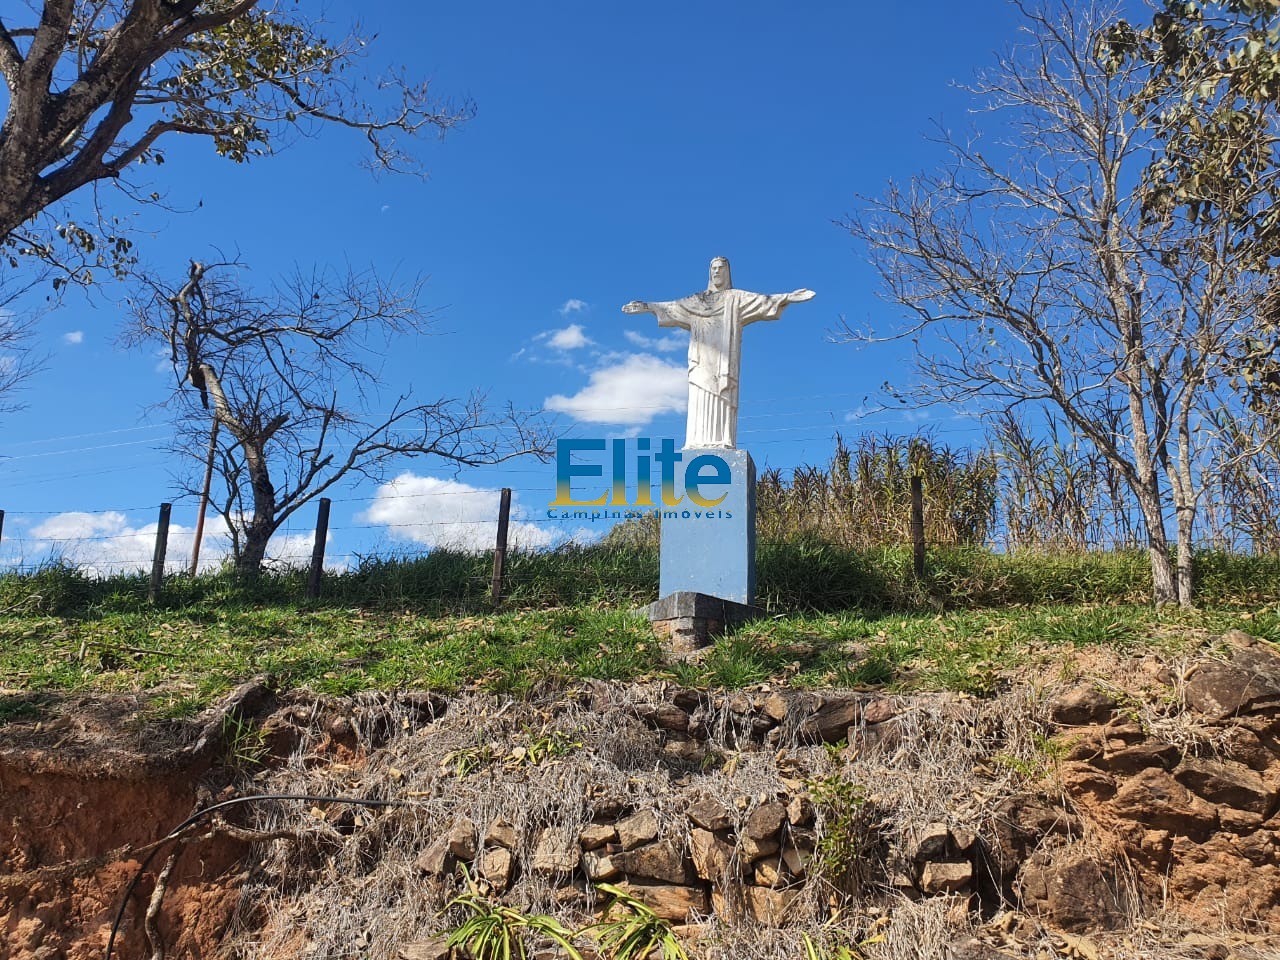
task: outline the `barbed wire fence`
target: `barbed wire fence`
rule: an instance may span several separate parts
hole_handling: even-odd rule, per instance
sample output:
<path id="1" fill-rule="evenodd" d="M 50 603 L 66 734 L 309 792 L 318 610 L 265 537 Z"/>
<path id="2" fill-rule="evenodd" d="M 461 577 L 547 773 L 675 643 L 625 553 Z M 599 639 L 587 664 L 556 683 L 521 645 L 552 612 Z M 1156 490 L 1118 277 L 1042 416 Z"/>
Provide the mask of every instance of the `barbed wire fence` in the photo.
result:
<path id="1" fill-rule="evenodd" d="M 60 558 L 105 574 L 162 568 L 167 575 L 191 570 L 191 561 L 177 554 L 177 548 L 190 553 L 192 527 L 181 527 L 175 539 L 172 523 L 173 503 L 103 506 L 90 511 L 0 511 L 0 549 L 18 547 L 16 558 L 0 556 L 0 571 L 25 572 L 39 569 Z M 326 548 L 329 534 L 368 530 L 419 533 L 442 530 L 446 535 L 405 538 L 405 547 L 479 549 L 481 540 L 497 546 L 503 527 L 510 547 L 548 546 L 571 539 L 570 535 L 539 537 L 531 544 L 523 543 L 518 530 L 513 537 L 510 527 L 511 513 L 501 516 L 500 501 L 512 497 L 512 488 L 493 490 L 478 488 L 462 491 L 434 491 L 422 493 L 317 498 L 317 524 L 304 530 L 291 520 L 274 532 L 272 539 L 286 545 L 268 553 L 268 563 L 281 566 L 313 565 L 317 547 Z M 437 500 L 462 497 L 471 503 L 493 500 L 493 516 L 382 522 L 329 524 L 326 517 L 333 503 L 410 500 Z M 156 511 L 156 521 L 121 532 L 67 536 L 52 532 L 14 535 L 15 521 L 33 521 L 43 518 L 124 516 L 142 511 Z M 324 550 L 320 555 L 322 565 L 332 570 L 374 555 L 360 552 L 334 553 Z M 516 514 L 513 521 L 521 527 L 531 524 L 566 526 L 573 520 Z M 206 550 L 198 565 L 201 571 L 216 567 L 227 558 L 226 546 Z M 75 546 L 112 545 L 110 549 L 88 558 L 78 557 Z M 206 536 L 205 543 L 229 540 L 227 533 L 215 530 Z M 528 487 L 524 493 L 545 493 Z"/>
<path id="2" fill-rule="evenodd" d="M 398 560 L 442 548 L 492 556 L 492 574 L 470 576 L 477 588 L 488 587 L 495 603 L 500 603 L 512 576 L 507 560 L 512 551 L 597 543 L 606 532 L 593 524 L 633 516 L 683 515 L 686 508 L 580 505 L 553 515 L 531 515 L 523 508 L 512 509 L 514 497 L 523 494 L 546 496 L 546 489 L 505 487 L 316 498 L 315 524 L 304 529 L 290 520 L 272 536 L 281 546 L 267 555 L 267 569 L 306 570 L 308 597 L 319 597 L 326 573 L 344 573 L 370 561 Z M 0 509 L 0 573 L 31 573 L 62 562 L 98 579 L 123 574 L 149 573 L 149 598 L 158 599 L 166 578 L 216 570 L 231 557 L 227 544 L 208 550 L 198 563 L 191 557 L 192 527 L 181 527 L 174 537 L 172 502 L 139 504 L 76 512 L 51 510 L 10 512 Z M 926 576 L 929 551 L 937 547 L 974 546 L 1005 550 L 1018 546 L 997 530 L 980 543 L 929 531 L 924 476 L 908 475 L 899 526 L 905 537 L 886 530 L 886 542 L 911 550 L 912 570 L 918 579 Z M 491 515 L 389 522 L 368 521 L 329 524 L 332 504 L 407 501 L 444 501 L 462 497 L 473 509 L 477 503 L 493 506 Z M 14 537 L 15 519 L 31 522 L 40 518 L 85 517 L 135 514 L 142 510 L 156 510 L 156 521 L 123 532 L 67 536 L 33 531 Z M 370 530 L 407 534 L 402 551 L 330 552 L 330 534 Z M 1143 544 L 1109 537 L 1090 544 L 1095 549 L 1134 549 Z M 788 543 L 787 537 L 763 537 L 758 546 Z M 225 533 L 206 534 L 206 543 L 229 539 Z M 4 559 L 17 546 L 16 558 Z M 1280 485 L 1280 474 L 1270 479 Z M 1274 555 L 1280 571 L 1280 554 Z M 110 545 L 105 551 L 92 548 Z"/>
<path id="3" fill-rule="evenodd" d="M 382 489 L 372 495 L 319 498 L 316 512 L 326 514 L 323 534 L 296 515 L 274 533 L 268 560 L 273 568 L 308 569 L 309 582 L 320 583 L 323 570 L 351 570 L 365 563 L 448 547 L 493 553 L 497 572 L 489 581 L 498 596 L 511 573 L 504 568 L 507 550 L 535 549 L 600 540 L 600 527 L 591 515 L 538 516 L 511 502 L 532 503 L 535 496 L 546 499 L 547 487 L 501 487 L 397 493 Z M 182 556 L 190 551 L 192 532 L 188 526 L 169 531 L 172 505 L 160 506 L 155 523 L 129 528 L 127 516 L 157 510 L 154 503 L 75 512 L 51 510 L 9 512 L 10 531 L 0 508 L 0 572 L 30 572 L 60 561 L 99 576 L 150 571 L 157 592 L 165 576 L 217 569 L 230 553 L 225 529 L 209 531 L 210 547 L 198 565 Z M 979 537 L 965 536 L 945 515 L 949 508 L 921 492 L 937 478 L 899 472 L 881 479 L 895 487 L 878 517 L 880 541 L 912 548 L 913 569 L 922 576 L 929 548 L 937 546 L 981 546 L 1006 551 L 1029 545 L 1052 546 L 1052 537 L 1030 540 L 1014 529 L 1012 507 L 1005 504 Z M 814 410 L 771 410 L 742 416 L 748 448 L 839 438 L 842 430 L 869 429 L 864 419 L 884 412 L 831 414 L 829 422 L 775 425 L 788 418 L 812 419 Z M 165 429 L 154 424 L 44 438 L 10 445 L 27 451 L 5 457 L 4 463 L 157 444 L 159 437 L 133 438 L 130 434 Z M 423 517 L 399 522 L 368 519 L 329 525 L 327 515 L 331 503 L 428 501 L 438 504 Z M 1130 515 L 1109 529 L 1101 520 L 1084 533 L 1076 532 L 1068 547 L 1111 550 L 1143 546 Z M 922 419 L 917 413 L 898 416 L 921 435 L 964 434 L 972 442 L 991 443 L 978 418 L 957 414 L 944 421 Z M 1207 496 L 1204 511 L 1210 531 L 1204 544 L 1231 550 L 1251 541 L 1233 531 L 1232 507 Z M 405 545 L 379 555 L 378 550 L 331 552 L 329 535 L 374 530 Z M 817 497 L 796 496 L 795 501 L 813 512 L 853 510 L 837 491 L 822 488 L 827 479 L 819 468 Z M 33 521 L 71 517 L 87 518 L 91 533 L 41 526 Z M 1269 496 L 1268 507 L 1274 514 L 1280 501 L 1280 470 L 1258 477 Z M 537 475 L 547 480 L 550 467 L 533 468 L 504 467 L 502 478 Z M 852 392 L 753 401 L 838 400 L 858 397 Z M 758 542 L 767 547 L 779 533 L 786 523 L 771 525 Z M 458 496 L 468 498 L 468 510 L 451 511 L 440 508 Z M 822 520 L 794 525 L 788 532 L 822 531 Z M 54 450 L 29 448 L 80 440 L 95 442 Z M 71 475 L 87 478 L 130 467 L 108 467 Z M 21 478 L 5 489 L 44 481 L 44 477 Z M 1011 476 L 1001 492 L 1006 496 L 1020 478 Z M 790 484 L 800 487 L 802 468 L 797 467 Z M 109 513 L 120 530 L 100 519 Z M 1006 466 L 1012 475 L 1025 468 Z M 92 532 L 95 519 L 102 532 Z"/>

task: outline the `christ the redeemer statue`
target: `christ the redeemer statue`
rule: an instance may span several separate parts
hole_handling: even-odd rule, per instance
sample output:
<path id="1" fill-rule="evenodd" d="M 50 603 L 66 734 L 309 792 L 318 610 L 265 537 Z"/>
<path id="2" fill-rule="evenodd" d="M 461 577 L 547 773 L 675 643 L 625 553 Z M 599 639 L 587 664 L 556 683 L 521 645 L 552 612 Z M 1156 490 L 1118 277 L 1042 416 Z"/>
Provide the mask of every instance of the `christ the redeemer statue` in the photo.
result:
<path id="1" fill-rule="evenodd" d="M 810 289 L 799 289 L 790 293 L 770 295 L 754 293 L 732 288 L 728 259 L 717 257 L 710 262 L 708 289 L 679 300 L 660 302 L 633 301 L 622 307 L 623 313 L 634 314 L 649 312 L 656 315 L 659 327 L 677 327 L 690 330 L 688 357 L 689 399 L 685 448 L 736 448 L 736 439 L 742 330 L 745 325 L 758 321 L 777 319 L 788 304 L 812 299 L 815 295 Z"/>

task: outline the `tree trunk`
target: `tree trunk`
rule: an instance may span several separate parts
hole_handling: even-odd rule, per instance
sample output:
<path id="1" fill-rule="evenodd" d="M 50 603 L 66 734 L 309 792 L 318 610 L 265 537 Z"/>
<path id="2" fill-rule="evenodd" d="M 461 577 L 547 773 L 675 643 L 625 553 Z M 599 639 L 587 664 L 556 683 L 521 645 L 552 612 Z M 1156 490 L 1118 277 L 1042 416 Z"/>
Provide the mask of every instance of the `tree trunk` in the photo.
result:
<path id="1" fill-rule="evenodd" d="M 1169 555 L 1169 546 L 1158 492 L 1154 493 L 1147 487 L 1140 487 L 1135 490 L 1145 525 L 1152 572 L 1153 598 L 1157 608 L 1178 602 L 1178 584 L 1175 578 L 1175 571 Z"/>
<path id="2" fill-rule="evenodd" d="M 239 578 L 251 581 L 256 580 L 260 575 L 271 533 L 270 529 L 262 529 L 251 525 L 246 531 L 242 547 L 235 559 L 235 572 Z"/>
<path id="3" fill-rule="evenodd" d="M 236 560 L 237 574 L 254 580 L 260 573 L 268 543 L 277 526 L 275 515 L 276 509 L 274 487 L 270 479 L 264 448 L 255 442 L 244 442 L 245 463 L 249 474 L 254 505 L 253 517 L 245 526 L 245 541 L 243 550 Z"/>
<path id="4" fill-rule="evenodd" d="M 1180 606 L 1189 609 L 1194 606 L 1193 563 L 1192 540 L 1196 512 L 1194 507 L 1179 505 L 1177 509 L 1177 593 Z"/>
<path id="5" fill-rule="evenodd" d="M 1174 567 L 1170 560 L 1167 541 L 1162 537 L 1159 545 L 1153 542 L 1149 548 L 1153 581 L 1153 595 L 1155 606 L 1159 608 L 1170 605 L 1178 601 L 1178 588 L 1174 573 Z"/>
<path id="6" fill-rule="evenodd" d="M 1152 570 L 1153 598 L 1156 607 L 1165 606 L 1179 601 L 1179 587 L 1170 558 L 1169 543 L 1164 521 L 1164 513 L 1158 476 L 1153 467 L 1149 454 L 1135 443 L 1135 454 L 1140 482 L 1133 485 L 1143 520 Z"/>
<path id="7" fill-rule="evenodd" d="M 1193 540 L 1198 498 L 1194 493 L 1194 479 L 1191 466 L 1191 454 L 1189 412 L 1184 408 L 1177 424 L 1178 434 L 1177 458 L 1167 468 L 1175 510 L 1177 549 L 1176 557 L 1179 606 L 1189 609 L 1193 607 L 1194 599 L 1193 568 Z"/>
<path id="8" fill-rule="evenodd" d="M 0 202 L 0 239 L 6 238 L 26 221 L 21 215 L 24 208 L 17 200 L 21 195 L 17 186 L 10 186 L 11 181 L 16 181 L 17 177 L 0 176 L 0 195 L 10 199 Z"/>

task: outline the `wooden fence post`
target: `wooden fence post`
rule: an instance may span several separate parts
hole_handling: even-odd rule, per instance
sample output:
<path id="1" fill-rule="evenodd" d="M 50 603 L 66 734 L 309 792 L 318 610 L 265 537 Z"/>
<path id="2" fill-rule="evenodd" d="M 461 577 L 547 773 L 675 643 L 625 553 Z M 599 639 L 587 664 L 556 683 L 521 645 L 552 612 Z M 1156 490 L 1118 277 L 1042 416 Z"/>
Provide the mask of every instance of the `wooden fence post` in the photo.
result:
<path id="1" fill-rule="evenodd" d="M 160 506 L 149 589 L 149 600 L 153 603 L 157 602 L 162 588 L 171 510 L 171 503 L 162 503 Z"/>
<path id="2" fill-rule="evenodd" d="M 503 583 L 507 545 L 511 498 L 511 488 L 502 488 L 494 556 L 491 594 L 495 607 L 501 603 L 503 594 Z"/>
<path id="3" fill-rule="evenodd" d="M 217 439 L 219 428 L 219 420 L 215 417 L 212 422 L 205 472 L 199 504 L 193 543 L 191 564 L 189 573 L 193 578 L 197 575 L 199 558 L 211 485 L 213 467 L 217 449 Z"/>
<path id="4" fill-rule="evenodd" d="M 911 521 L 910 525 L 913 548 L 913 564 L 915 576 L 922 579 L 925 573 L 925 542 L 922 479 L 920 475 L 913 475 L 910 479 L 911 511 Z"/>
<path id="5" fill-rule="evenodd" d="M 4 510 L 0 510 L 0 542 L 2 542 L 3 536 L 3 530 L 5 513 Z"/>
<path id="6" fill-rule="evenodd" d="M 320 591 L 325 549 L 329 519 L 331 499 L 322 497 L 319 501 L 314 542 L 310 565 L 307 594 L 308 598 L 315 599 L 319 597 Z"/>

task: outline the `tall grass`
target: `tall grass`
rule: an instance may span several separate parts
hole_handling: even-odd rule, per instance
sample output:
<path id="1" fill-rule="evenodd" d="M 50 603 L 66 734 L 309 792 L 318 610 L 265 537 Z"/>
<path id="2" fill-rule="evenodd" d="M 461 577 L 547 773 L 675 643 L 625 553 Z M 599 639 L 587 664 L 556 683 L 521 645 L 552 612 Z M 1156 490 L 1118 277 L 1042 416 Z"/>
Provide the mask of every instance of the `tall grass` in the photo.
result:
<path id="1" fill-rule="evenodd" d="M 827 467 L 798 466 L 786 480 L 778 469 L 763 471 L 757 483 L 758 533 L 759 540 L 781 542 L 814 536 L 835 544 L 863 549 L 907 543 L 910 539 L 910 478 L 916 474 L 923 479 L 926 541 L 943 544 L 984 543 L 990 538 L 996 513 L 997 466 L 991 454 L 951 448 L 922 435 L 903 437 L 864 434 L 850 448 L 838 433 L 835 452 Z"/>
<path id="2" fill-rule="evenodd" d="M 781 542 L 808 537 L 860 549 L 900 545 L 910 542 L 910 477 L 922 477 L 926 542 L 936 545 L 984 545 L 1007 551 L 1070 552 L 1135 548 L 1145 543 L 1138 510 L 1120 473 L 1091 446 L 1051 419 L 1043 432 L 1034 436 L 1020 420 L 1007 414 L 992 421 L 987 444 L 978 448 L 952 448 L 923 433 L 912 436 L 862 435 L 850 447 L 837 433 L 835 453 L 825 466 L 801 465 L 785 476 L 777 469 L 763 471 L 757 484 L 758 532 L 760 540 Z M 1269 451 L 1222 463 L 1212 471 L 1216 484 L 1203 496 L 1197 519 L 1197 541 L 1208 549 L 1265 554 L 1280 553 L 1280 451 Z M 657 543 L 657 526 L 650 524 L 618 532 L 618 539 Z"/>
<path id="3" fill-rule="evenodd" d="M 991 447 L 976 451 L 950 448 L 928 437 L 863 436 L 849 447 L 840 436 L 828 465 L 799 467 L 785 478 L 779 470 L 764 470 L 758 480 L 757 598 L 769 610 L 794 612 L 870 608 L 894 610 L 1018 603 L 1144 601 L 1150 593 L 1150 564 L 1145 552 L 1134 548 L 1135 526 L 1123 486 L 1101 458 L 1050 431 L 1046 439 L 1034 439 L 1011 417 L 998 422 Z M 596 605 L 635 607 L 657 598 L 659 526 L 651 516 L 617 525 L 600 543 L 511 553 L 506 567 L 505 602 L 512 609 Z M 365 558 L 351 570 L 326 575 L 320 604 L 467 611 L 490 610 L 491 554 L 435 549 L 426 554 Z M 1255 484 L 1214 499 L 1211 533 L 1194 561 L 1200 602 L 1271 602 L 1280 596 L 1280 541 L 1268 524 L 1280 515 L 1280 502 L 1253 465 Z M 147 576 L 138 573 L 94 579 L 66 563 L 52 563 L 30 574 L 0 574 L 0 614 L 35 611 L 82 616 L 147 607 Z M 268 572 L 253 584 L 240 581 L 230 573 L 170 578 L 162 602 L 175 607 L 216 607 L 241 604 L 307 604 L 305 572 Z M 928 563 L 924 580 L 914 577 L 909 542 L 909 477 L 922 476 Z M 1255 532 L 1242 552 L 1240 530 Z"/>
<path id="4" fill-rule="evenodd" d="M 1137 513 L 1122 477 L 1095 448 L 1083 444 L 1051 419 L 1043 438 L 1036 439 L 1015 416 L 1008 414 L 995 420 L 989 453 L 997 466 L 997 539 L 1005 548 L 1059 551 L 1133 547 L 1141 542 Z"/>
<path id="5" fill-rule="evenodd" d="M 1052 602 L 1145 602 L 1150 592 L 1150 566 L 1144 550 L 997 553 L 979 546 L 942 546 L 930 548 L 925 580 L 915 579 L 910 548 L 899 546 L 853 548 L 811 536 L 760 543 L 757 560 L 757 602 L 771 612 L 938 609 Z M 268 573 L 250 585 L 227 573 L 174 577 L 166 581 L 161 606 L 216 614 L 229 607 L 268 605 L 408 609 L 446 613 L 490 611 L 489 580 L 492 556 L 438 550 L 417 558 L 366 561 L 353 570 L 326 575 L 320 600 L 307 601 L 304 572 Z M 600 544 L 510 555 L 504 604 L 513 610 L 603 605 L 631 609 L 655 599 L 658 591 L 658 555 L 654 547 Z M 0 575 L 0 615 L 46 614 L 85 617 L 148 609 L 146 576 L 125 574 L 96 580 L 65 564 L 46 567 L 33 573 Z M 1274 602 L 1280 595 L 1280 557 L 1205 550 L 1196 554 L 1200 601 L 1206 604 Z"/>

